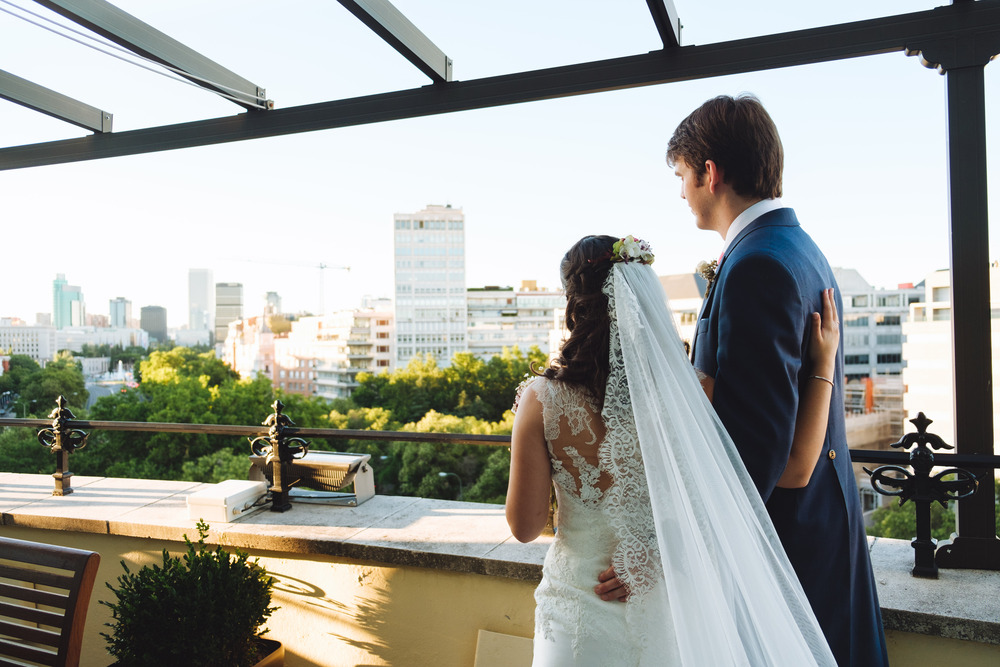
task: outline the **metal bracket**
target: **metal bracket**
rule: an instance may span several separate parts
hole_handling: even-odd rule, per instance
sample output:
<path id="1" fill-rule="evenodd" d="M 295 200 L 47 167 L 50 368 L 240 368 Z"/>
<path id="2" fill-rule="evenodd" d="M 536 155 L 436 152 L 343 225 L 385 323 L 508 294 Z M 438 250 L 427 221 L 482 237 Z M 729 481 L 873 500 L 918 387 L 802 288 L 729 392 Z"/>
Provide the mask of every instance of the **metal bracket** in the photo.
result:
<path id="1" fill-rule="evenodd" d="M 983 67 L 1000 54 L 1000 30 L 973 34 L 970 40 L 969 36 L 941 38 L 905 45 L 905 55 L 919 57 L 922 65 L 930 69 L 935 69 L 942 75 L 951 70 L 969 67 Z"/>

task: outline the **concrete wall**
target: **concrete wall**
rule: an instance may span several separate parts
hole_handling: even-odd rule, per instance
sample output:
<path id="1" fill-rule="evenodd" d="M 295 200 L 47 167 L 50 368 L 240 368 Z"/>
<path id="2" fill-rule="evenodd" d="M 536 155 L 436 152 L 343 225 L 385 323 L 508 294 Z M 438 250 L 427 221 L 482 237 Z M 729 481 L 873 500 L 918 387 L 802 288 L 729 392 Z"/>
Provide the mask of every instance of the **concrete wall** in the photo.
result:
<path id="1" fill-rule="evenodd" d="M 276 579 L 273 603 L 280 607 L 269 620 L 269 637 L 285 644 L 287 667 L 396 666 L 481 667 L 488 662 L 476 653 L 479 630 L 526 639 L 533 635 L 534 582 L 405 566 L 389 566 L 313 554 L 305 555 L 250 551 Z M 114 582 L 122 572 L 120 561 L 124 559 L 131 569 L 160 562 L 163 547 L 180 554 L 183 544 L 159 540 L 4 526 L 2 531 L 5 536 L 100 551 L 102 560 L 88 616 L 81 667 L 106 667 L 111 661 L 101 636 L 111 613 L 97 601 L 114 599 L 104 582 Z M 1000 646 L 891 630 L 887 632 L 890 662 L 914 667 L 951 664 L 973 667 L 1000 665 Z M 509 660 L 498 664 L 515 667 Z"/>
<path id="2" fill-rule="evenodd" d="M 480 630 L 528 638 L 533 635 L 534 583 L 512 579 L 442 571 L 416 567 L 394 567 L 311 554 L 306 556 L 250 551 L 276 580 L 273 604 L 280 606 L 268 623 L 268 637 L 284 643 L 287 667 L 382 666 L 418 667 L 422 665 L 469 667 L 475 663 L 477 637 Z M 132 569 L 160 562 L 163 548 L 180 555 L 185 545 L 167 541 L 3 526 L 4 536 L 98 551 L 103 556 L 88 613 L 81 667 L 105 667 L 112 662 L 101 634 L 111 617 L 109 609 L 97 601 L 115 599 L 105 582 L 114 583 L 123 571 L 119 562 L 124 559 Z"/>

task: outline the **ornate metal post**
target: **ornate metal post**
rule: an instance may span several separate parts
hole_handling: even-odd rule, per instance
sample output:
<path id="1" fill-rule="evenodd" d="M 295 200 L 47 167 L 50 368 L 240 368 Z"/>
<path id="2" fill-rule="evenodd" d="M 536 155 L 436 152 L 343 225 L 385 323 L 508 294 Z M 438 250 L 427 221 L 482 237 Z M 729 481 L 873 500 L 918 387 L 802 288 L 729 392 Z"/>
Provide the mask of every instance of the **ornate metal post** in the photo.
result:
<path id="1" fill-rule="evenodd" d="M 251 440 L 251 449 L 255 455 L 265 457 L 265 471 L 270 471 L 271 484 L 270 489 L 272 504 L 271 511 L 284 512 L 290 509 L 288 477 L 290 464 L 296 458 L 300 458 L 308 453 L 308 442 L 301 438 L 284 436 L 284 428 L 296 426 L 290 418 L 282 413 L 284 406 L 280 399 L 271 404 L 274 411 L 262 424 L 269 427 L 268 436 L 261 436 Z"/>
<path id="2" fill-rule="evenodd" d="M 919 55 L 924 65 L 936 69 L 946 76 L 947 116 L 948 129 L 952 323 L 954 372 L 953 377 L 956 440 L 959 454 L 989 455 L 993 453 L 993 426 L 990 300 L 988 242 L 987 163 L 984 68 L 1000 51 L 1000 32 L 983 32 L 971 39 L 937 38 L 906 45 L 907 55 Z M 941 567 L 994 569 L 1000 558 L 1000 543 L 995 534 L 995 500 L 992 485 L 984 485 L 979 494 L 957 505 L 957 537 L 937 556 Z M 953 0 L 952 5 L 962 5 L 965 11 L 972 11 L 978 3 L 967 0 Z M 987 468 L 973 470 L 981 479 L 991 473 Z"/>
<path id="3" fill-rule="evenodd" d="M 53 475 L 55 482 L 53 495 L 59 496 L 72 494 L 71 481 L 73 474 L 69 469 L 68 460 L 69 454 L 86 446 L 88 434 L 82 430 L 69 428 L 67 422 L 76 419 L 67 406 L 66 398 L 60 395 L 56 401 L 57 407 L 47 416 L 53 419 L 51 428 L 40 430 L 37 435 L 38 440 L 41 445 L 49 448 L 56 458 L 56 471 Z"/>
<path id="4" fill-rule="evenodd" d="M 913 474 L 900 466 L 892 465 L 880 466 L 873 471 L 863 467 L 870 476 L 873 488 L 880 494 L 899 497 L 900 506 L 912 498 L 916 507 L 916 537 L 910 542 L 915 551 L 915 565 L 911 572 L 915 577 L 938 578 L 938 567 L 935 560 L 936 542 L 931 536 L 930 511 L 932 503 L 936 501 L 946 507 L 948 501 L 966 498 L 975 493 L 979 482 L 973 474 L 963 469 L 948 468 L 931 477 L 930 473 L 934 466 L 934 455 L 932 450 L 953 449 L 937 435 L 925 433 L 931 421 L 921 411 L 915 419 L 909 420 L 917 427 L 917 433 L 907 433 L 891 447 L 906 449 L 916 445 L 910 452 L 910 464 Z M 900 477 L 890 477 L 885 473 L 896 472 Z M 942 478 L 954 474 L 955 479 L 946 481 Z M 885 486 L 896 487 L 895 491 L 886 490 Z"/>

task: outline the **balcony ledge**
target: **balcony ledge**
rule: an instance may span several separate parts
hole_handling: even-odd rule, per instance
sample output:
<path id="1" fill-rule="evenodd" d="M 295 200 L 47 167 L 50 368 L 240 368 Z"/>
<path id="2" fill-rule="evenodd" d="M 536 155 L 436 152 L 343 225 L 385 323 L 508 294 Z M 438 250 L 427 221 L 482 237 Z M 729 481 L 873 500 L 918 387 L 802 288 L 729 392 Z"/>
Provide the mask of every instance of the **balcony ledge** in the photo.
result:
<path id="1" fill-rule="evenodd" d="M 361 560 L 389 566 L 409 566 L 535 582 L 540 580 L 542 562 L 551 538 L 542 538 L 530 544 L 520 544 L 510 535 L 501 506 L 404 497 L 378 496 L 355 508 L 298 502 L 285 514 L 259 510 L 230 523 L 212 523 L 208 541 L 249 550 L 304 555 L 313 554 Z M 4 528 L 38 529 L 182 542 L 182 535 L 195 536 L 195 521 L 189 518 L 185 497 L 205 485 L 191 482 L 74 476 L 72 495 L 54 498 L 51 476 L 0 473 L 0 524 Z M 941 570 L 939 580 L 912 578 L 913 552 L 908 541 L 868 538 L 886 630 L 1000 645 L 1000 572 L 973 570 Z"/>
<path id="2" fill-rule="evenodd" d="M 549 543 L 545 538 L 528 545 L 518 543 L 509 533 L 502 506 L 397 496 L 377 496 L 355 508 L 297 501 L 285 514 L 260 509 L 229 523 L 212 523 L 208 542 L 245 549 L 341 557 L 399 566 L 411 566 L 531 581 L 541 578 L 541 564 Z M 52 497 L 52 476 L 9 473 L 0 473 L 0 526 L 56 530 L 182 542 L 184 534 L 196 536 L 195 520 L 189 519 L 186 497 L 206 485 L 194 482 L 73 476 L 71 496 Z"/>
<path id="3" fill-rule="evenodd" d="M 913 564 L 913 549 L 908 541 L 869 537 L 869 547 L 885 628 L 927 636 L 973 641 L 985 644 L 1000 645 L 1000 571 L 940 569 L 938 579 L 917 578 L 911 575 Z"/>

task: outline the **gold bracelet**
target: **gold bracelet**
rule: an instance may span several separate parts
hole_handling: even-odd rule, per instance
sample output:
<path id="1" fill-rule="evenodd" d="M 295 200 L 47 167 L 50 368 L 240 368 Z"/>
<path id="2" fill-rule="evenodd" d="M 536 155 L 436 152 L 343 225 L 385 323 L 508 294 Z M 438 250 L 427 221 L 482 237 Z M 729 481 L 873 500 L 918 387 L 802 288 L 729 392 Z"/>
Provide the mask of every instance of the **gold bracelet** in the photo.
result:
<path id="1" fill-rule="evenodd" d="M 809 379 L 816 379 L 829 383 L 832 388 L 835 387 L 834 381 L 832 379 L 816 375 L 814 375 L 809 377 Z"/>

